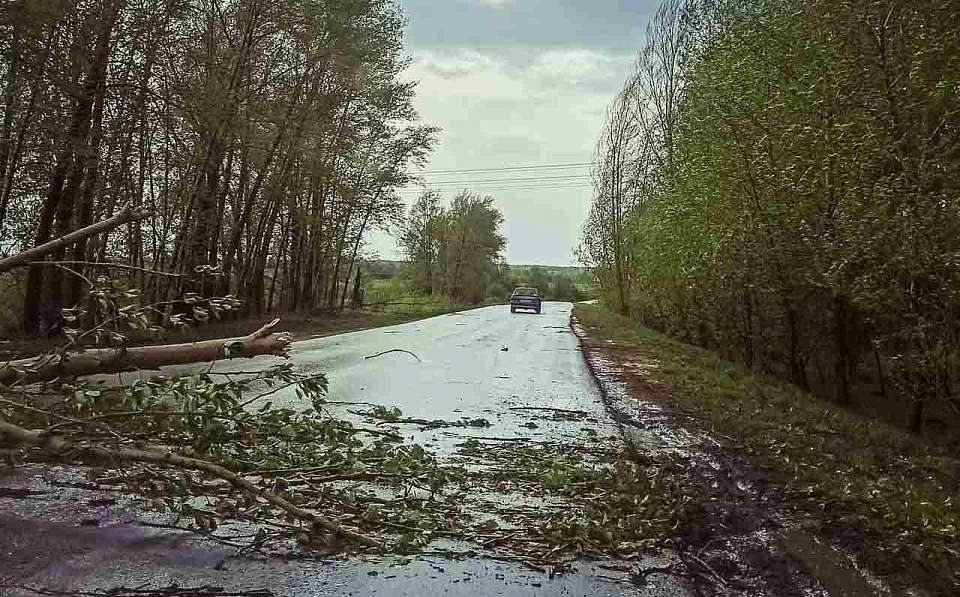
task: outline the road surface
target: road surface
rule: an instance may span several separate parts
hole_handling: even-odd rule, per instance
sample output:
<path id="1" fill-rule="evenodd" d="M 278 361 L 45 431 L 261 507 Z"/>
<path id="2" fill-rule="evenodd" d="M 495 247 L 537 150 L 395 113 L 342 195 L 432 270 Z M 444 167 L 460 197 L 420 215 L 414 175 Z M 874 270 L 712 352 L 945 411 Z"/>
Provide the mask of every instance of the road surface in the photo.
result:
<path id="1" fill-rule="evenodd" d="M 569 325 L 571 307 L 570 303 L 544 303 L 543 314 L 523 313 L 511 314 L 507 306 L 495 306 L 454 313 L 405 324 L 304 341 L 296 344 L 291 358 L 302 373 L 324 372 L 329 380 L 328 400 L 336 402 L 365 402 L 400 408 L 406 417 L 449 420 L 486 418 L 492 427 L 456 431 L 446 430 L 407 434 L 416 441 L 429 443 L 442 451 L 453 442 L 469 436 L 526 437 L 536 440 L 556 440 L 578 431 L 583 422 L 572 422 L 568 425 L 545 425 L 532 430 L 524 426 L 531 418 L 530 411 L 508 410 L 517 407 L 545 407 L 587 411 L 588 417 L 602 422 L 607 418 L 595 384 L 579 350 L 578 342 Z M 271 397 L 278 405 L 294 398 L 292 394 Z M 597 426 L 600 432 L 614 433 L 614 427 Z M 390 352 L 374 358 L 366 357 L 397 349 L 411 352 Z M 341 404 L 340 414 L 353 409 Z"/>
<path id="2" fill-rule="evenodd" d="M 295 343 L 291 359 L 300 373 L 325 372 L 331 385 L 327 398 L 340 415 L 374 404 L 399 407 L 405 416 L 428 419 L 486 418 L 491 427 L 402 431 L 407 439 L 426 444 L 442 455 L 467 436 L 553 440 L 579 437 L 587 427 L 612 441 L 620 441 L 569 325 L 570 303 L 544 303 L 543 314 L 511 314 L 507 306 L 495 306 L 450 314 L 414 322 Z M 162 535 L 123 525 L 124 515 L 120 507 L 98 509 L 102 526 L 78 528 L 80 520 L 91 514 L 62 507 L 63 498 L 74 503 L 92 499 L 88 491 L 60 488 L 55 500 L 0 499 L 0 566 L 32 586 L 87 588 L 152 584 L 209 585 L 240 589 L 268 587 L 279 595 L 655 595 L 685 594 L 672 576 L 651 575 L 642 591 L 625 582 L 611 582 L 617 574 L 585 562 L 577 573 L 551 576 L 517 565 L 483 559 L 455 561 L 420 557 L 408 563 L 393 559 L 358 557 L 317 562 L 289 562 L 225 559 L 228 552 L 214 546 L 197 544 L 178 535 Z M 585 420 L 543 421 L 542 416 L 534 429 L 529 425 L 535 414 L 515 407 L 545 407 L 587 411 Z M 42 473 L 26 471 L 19 483 L 35 488 L 47 478 Z M 30 525 L 3 524 L 3 514 L 33 517 Z M 293 391 L 277 393 L 269 398 L 279 405 L 297 400 Z M 219 364 L 220 369 L 250 370 L 250 361 Z M 662 564 L 667 559 L 651 558 L 650 565 Z M 253 361 L 267 366 L 271 359 L 259 358 Z M 37 535 L 48 537 L 38 544 Z"/>

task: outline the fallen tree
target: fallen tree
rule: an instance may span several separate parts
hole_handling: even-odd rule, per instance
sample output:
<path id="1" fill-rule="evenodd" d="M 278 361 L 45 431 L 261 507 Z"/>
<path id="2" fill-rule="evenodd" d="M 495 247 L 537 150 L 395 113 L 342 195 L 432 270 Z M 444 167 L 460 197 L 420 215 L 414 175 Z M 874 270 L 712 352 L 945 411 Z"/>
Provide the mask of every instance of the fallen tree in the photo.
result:
<path id="1" fill-rule="evenodd" d="M 38 383 L 64 377 L 70 378 L 96 374 L 107 374 L 145 369 L 157 369 L 163 366 L 265 355 L 286 356 L 293 338 L 287 333 L 270 333 L 280 320 L 276 319 L 246 336 L 177 344 L 136 347 L 101 348 L 75 352 L 53 353 L 33 358 L 11 361 L 0 367 L 0 383 L 5 385 Z"/>
<path id="2" fill-rule="evenodd" d="M 338 551 L 359 546 L 408 552 L 427 542 L 442 526 L 443 510 L 434 500 L 438 491 L 461 473 L 439 465 L 434 456 L 416 445 L 403 445 L 401 436 L 391 431 L 361 428 L 330 415 L 321 404 L 327 382 L 321 373 L 299 374 L 292 365 L 273 362 L 237 373 L 207 371 L 168 376 L 150 376 L 114 386 L 82 380 L 83 376 L 158 369 L 165 366 L 267 355 L 287 358 L 292 339 L 289 333 L 276 333 L 277 318 L 245 336 L 177 344 L 129 347 L 126 331 L 159 333 L 164 326 L 200 324 L 238 307 L 235 297 L 202 297 L 190 293 L 158 303 L 142 304 L 140 292 L 104 274 L 91 281 L 68 266 L 141 271 L 151 275 L 180 276 L 125 264 L 44 260 L 49 254 L 78 241 L 148 215 L 127 206 L 112 217 L 35 248 L 0 260 L 0 273 L 27 266 L 58 266 L 82 278 L 90 288 L 83 302 L 59 312 L 63 322 L 87 329 L 62 328 L 64 345 L 43 355 L 0 363 L 0 454 L 9 466 L 57 464 L 86 467 L 92 481 L 103 481 L 141 499 L 144 508 L 173 517 L 163 525 L 215 538 L 211 531 L 224 522 L 256 525 L 256 539 L 242 549 L 259 549 L 268 542 L 298 543 L 305 548 Z M 379 483 L 379 497 L 354 484 L 359 481 Z M 272 396 L 288 388 L 281 405 L 274 407 Z M 184 305 L 190 311 L 171 315 L 166 307 Z M 198 505 L 195 496 L 205 496 L 204 506 Z M 377 538 L 364 533 L 369 530 L 379 531 Z"/>

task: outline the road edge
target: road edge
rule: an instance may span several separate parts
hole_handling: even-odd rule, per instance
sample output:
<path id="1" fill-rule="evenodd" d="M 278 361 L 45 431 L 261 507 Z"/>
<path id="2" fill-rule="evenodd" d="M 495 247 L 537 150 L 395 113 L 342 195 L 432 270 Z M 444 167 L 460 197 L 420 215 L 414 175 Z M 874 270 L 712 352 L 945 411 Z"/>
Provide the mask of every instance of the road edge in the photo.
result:
<path id="1" fill-rule="evenodd" d="M 826 594 L 854 597 L 874 597 L 888 592 L 879 586 L 848 560 L 848 556 L 828 543 L 791 523 L 777 513 L 777 519 L 769 521 L 773 528 L 766 529 L 774 535 L 769 545 L 778 550 L 795 565 L 798 570 L 812 578 Z M 606 378 L 611 376 L 600 370 L 600 359 L 608 360 L 617 369 L 622 365 L 609 354 L 602 354 L 602 347 L 596 346 L 576 315 L 576 303 L 571 311 L 569 325 L 578 342 L 578 347 L 607 412 L 616 423 L 621 438 L 628 449 L 630 457 L 640 464 L 650 464 L 627 428 L 625 409 L 619 405 Z M 692 590 L 699 595 L 705 588 L 724 595 L 731 589 L 720 575 L 704 560 L 707 549 L 717 538 L 689 547 L 698 549 L 693 555 L 679 544 L 675 552 L 692 573 L 688 581 Z M 641 401 L 650 402 L 664 409 L 676 426 L 686 429 L 691 428 L 710 437 L 696 417 L 675 411 L 671 406 L 658 400 L 656 395 L 636 396 L 629 384 L 625 384 L 624 393 Z M 710 438 L 717 446 L 704 450 L 711 458 L 736 460 L 735 468 L 755 466 L 746 456 Z M 776 511 L 779 504 L 772 504 Z M 780 594 L 775 587 L 773 594 Z"/>

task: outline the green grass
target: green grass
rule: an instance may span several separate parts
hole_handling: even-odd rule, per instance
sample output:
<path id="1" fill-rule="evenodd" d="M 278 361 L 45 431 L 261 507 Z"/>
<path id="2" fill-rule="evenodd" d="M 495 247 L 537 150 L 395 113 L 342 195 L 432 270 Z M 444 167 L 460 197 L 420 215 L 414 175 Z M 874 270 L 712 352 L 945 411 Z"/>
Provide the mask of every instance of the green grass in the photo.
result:
<path id="1" fill-rule="evenodd" d="M 745 366 L 727 361 L 706 350 L 678 342 L 599 306 L 577 304 L 575 314 L 590 337 L 634 353 L 637 359 L 656 366 L 649 375 L 670 388 L 672 405 L 694 415 L 706 427 L 733 440 L 735 445 L 758 463 L 781 473 L 780 487 L 800 508 L 817 510 L 829 521 L 853 523 L 890 548 L 907 547 L 928 562 L 955 566 L 960 553 L 960 497 L 957 492 L 960 463 L 938 449 L 883 422 L 867 419 L 767 376 L 755 374 Z"/>
<path id="2" fill-rule="evenodd" d="M 437 293 L 429 294 L 421 290 L 409 287 L 401 281 L 396 279 L 378 279 L 368 282 L 365 288 L 364 302 L 368 309 L 378 313 L 391 314 L 402 316 L 426 317 L 471 308 L 476 306 Z"/>

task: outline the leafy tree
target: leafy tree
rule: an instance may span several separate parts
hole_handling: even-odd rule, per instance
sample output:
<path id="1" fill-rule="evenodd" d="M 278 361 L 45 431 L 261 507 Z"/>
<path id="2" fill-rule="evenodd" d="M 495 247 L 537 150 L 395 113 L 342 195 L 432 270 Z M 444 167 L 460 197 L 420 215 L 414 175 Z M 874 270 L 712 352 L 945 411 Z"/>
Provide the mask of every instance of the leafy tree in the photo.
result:
<path id="1" fill-rule="evenodd" d="M 956 317 L 960 287 L 960 223 L 957 116 L 960 112 L 960 43 L 954 33 L 960 21 L 957 6 L 929 1 L 907 6 L 884 0 L 863 4 L 844 0 L 741 2 L 668 1 L 654 18 L 635 72 L 617 97 L 598 151 L 597 194 L 582 237 L 581 258 L 593 269 L 606 297 L 619 309 L 685 339 L 725 350 L 760 369 L 786 377 L 801 386 L 850 404 L 855 395 L 876 390 L 909 413 L 909 427 L 919 431 L 931 403 L 941 417 L 960 408 L 956 389 L 960 374 L 960 330 Z"/>
<path id="2" fill-rule="evenodd" d="M 91 280 L 108 264 L 130 266 L 130 280 L 150 301 L 171 303 L 189 293 L 234 295 L 244 300 L 241 313 L 257 314 L 267 310 L 342 309 L 370 229 L 396 224 L 403 214 L 398 190 L 409 182 L 409 165 L 422 161 L 433 144 L 437 129 L 419 124 L 413 105 L 414 85 L 400 77 L 409 60 L 402 54 L 403 15 L 392 0 L 212 0 L 198 3 L 167 0 L 13 0 L 0 7 L 0 75 L 3 98 L 0 119 L 0 247 L 9 253 L 32 247 L 111 214 L 126 203 L 151 208 L 155 217 L 81 242 L 50 256 L 24 274 L 23 329 L 31 335 L 56 327 L 60 308 L 79 304 L 84 279 L 64 271 L 67 266 Z M 179 275 L 155 276 L 148 269 Z"/>
<path id="3" fill-rule="evenodd" d="M 476 303 L 487 298 L 490 287 L 499 274 L 501 254 L 506 243 L 500 231 L 504 216 L 493 206 L 493 198 L 464 190 L 454 198 L 449 207 L 442 208 L 438 193 L 424 192 L 411 209 L 399 239 L 410 265 L 414 283 L 427 292 L 438 291 L 447 296 Z"/>
<path id="4" fill-rule="evenodd" d="M 410 210 L 400 234 L 398 240 L 411 266 L 410 274 L 413 284 L 427 293 L 433 293 L 436 289 L 439 248 L 444 211 L 441 205 L 441 197 L 437 192 L 428 191 L 421 194 Z"/>

